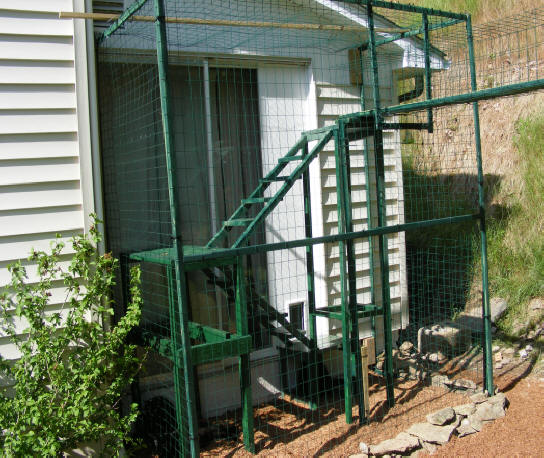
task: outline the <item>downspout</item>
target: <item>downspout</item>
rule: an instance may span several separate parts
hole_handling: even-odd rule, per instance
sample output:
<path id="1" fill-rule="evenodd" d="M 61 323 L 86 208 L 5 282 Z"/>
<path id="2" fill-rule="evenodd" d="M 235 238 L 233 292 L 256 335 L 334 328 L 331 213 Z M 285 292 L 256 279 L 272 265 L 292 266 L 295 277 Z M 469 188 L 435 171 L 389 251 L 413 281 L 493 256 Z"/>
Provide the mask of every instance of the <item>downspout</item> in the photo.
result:
<path id="1" fill-rule="evenodd" d="M 104 214 L 102 178 L 102 172 L 100 156 L 100 144 L 98 114 L 98 101 L 96 79 L 96 63 L 94 29 L 92 21 L 86 22 L 86 35 L 88 80 L 89 102 L 90 135 L 91 145 L 91 154 L 95 212 L 100 220 L 104 221 Z M 85 12 L 92 12 L 92 0 L 85 0 Z M 105 249 L 104 241 L 101 241 L 98 247 L 100 253 L 104 253 Z M 105 227 L 103 223 L 100 223 L 99 230 L 102 234 L 105 234 Z"/>
<path id="2" fill-rule="evenodd" d="M 212 123 L 210 85 L 209 64 L 208 59 L 204 59 L 203 66 L 204 103 L 205 113 L 206 141 L 207 146 L 208 178 L 208 186 L 210 209 L 210 226 L 212 235 L 217 234 L 217 213 L 214 183 L 214 168 Z M 223 329 L 222 304 L 222 299 L 218 288 L 214 287 L 215 291 L 218 329 Z M 217 277 L 221 275 L 219 268 L 214 268 L 214 272 Z M 222 364 L 224 367 L 224 362 L 222 359 Z"/>

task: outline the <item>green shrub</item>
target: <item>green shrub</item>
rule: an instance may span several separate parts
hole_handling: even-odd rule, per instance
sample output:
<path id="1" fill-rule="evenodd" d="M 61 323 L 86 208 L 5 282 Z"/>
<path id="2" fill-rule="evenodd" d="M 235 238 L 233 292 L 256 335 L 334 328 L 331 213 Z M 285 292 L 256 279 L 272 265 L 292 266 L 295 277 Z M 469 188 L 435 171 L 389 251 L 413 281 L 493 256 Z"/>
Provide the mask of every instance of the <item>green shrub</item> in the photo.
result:
<path id="1" fill-rule="evenodd" d="M 54 456 L 89 441 L 101 441 L 105 446 L 104 453 L 115 456 L 123 444 L 137 415 L 137 405 L 132 405 L 128 415 L 122 416 L 119 408 L 123 393 L 141 365 L 133 345 L 127 344 L 127 334 L 139 321 L 141 313 L 140 272 L 135 268 L 131 273 L 131 300 L 124 315 L 114 327 L 104 325 L 114 313 L 110 293 L 118 263 L 110 254 L 99 255 L 96 248 L 101 236 L 94 225 L 89 236 L 81 235 L 71 239 L 75 253 L 68 267 L 63 269 L 60 262 L 64 245 L 59 239 L 52 241 L 50 252 L 33 251 L 29 259 L 37 265 L 39 280 L 35 283 L 30 283 L 25 269 L 20 261 L 10 265 L 11 283 L 3 288 L 0 294 L 0 330 L 18 350 L 20 358 L 10 361 L 0 357 L 0 446 L 3 456 Z M 64 312 L 48 312 L 52 287 L 60 282 L 66 287 L 66 299 L 63 305 Z"/>

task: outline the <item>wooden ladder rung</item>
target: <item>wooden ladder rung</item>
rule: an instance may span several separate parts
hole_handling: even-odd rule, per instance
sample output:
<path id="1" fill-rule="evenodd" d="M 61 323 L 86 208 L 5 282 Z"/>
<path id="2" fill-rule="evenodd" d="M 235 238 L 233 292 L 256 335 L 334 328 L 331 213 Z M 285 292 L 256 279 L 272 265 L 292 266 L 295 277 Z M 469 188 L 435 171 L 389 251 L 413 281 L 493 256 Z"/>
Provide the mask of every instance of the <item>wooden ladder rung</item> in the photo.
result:
<path id="1" fill-rule="evenodd" d="M 243 205 L 261 203 L 265 203 L 271 200 L 271 197 L 257 197 L 253 198 L 242 199 L 242 201 L 241 201 Z"/>
<path id="2" fill-rule="evenodd" d="M 305 156 L 300 155 L 298 156 L 291 156 L 283 157 L 278 160 L 279 163 L 284 163 L 294 161 L 301 160 L 305 158 Z"/>
<path id="3" fill-rule="evenodd" d="M 264 178 L 260 180 L 263 183 L 269 183 L 283 181 L 290 179 L 290 176 L 277 176 L 275 177 L 270 177 Z"/>
<path id="4" fill-rule="evenodd" d="M 234 219 L 228 220 L 223 222 L 223 225 L 227 227 L 238 226 L 246 226 L 250 224 L 254 219 L 252 218 L 240 218 L 238 219 Z"/>

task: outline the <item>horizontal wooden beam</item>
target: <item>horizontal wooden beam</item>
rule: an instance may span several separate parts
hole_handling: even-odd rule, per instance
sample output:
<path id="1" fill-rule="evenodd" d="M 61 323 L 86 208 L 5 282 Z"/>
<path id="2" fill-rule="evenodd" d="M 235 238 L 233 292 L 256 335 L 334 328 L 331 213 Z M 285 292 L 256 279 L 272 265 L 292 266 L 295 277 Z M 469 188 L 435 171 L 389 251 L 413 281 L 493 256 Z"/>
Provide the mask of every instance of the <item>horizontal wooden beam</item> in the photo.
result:
<path id="1" fill-rule="evenodd" d="M 214 26 L 249 27 L 252 28 L 270 28 L 325 31 L 368 33 L 366 28 L 362 26 L 340 25 L 301 23 L 289 23 L 258 21 L 246 21 L 224 20 L 192 18 L 172 17 L 165 17 L 165 23 L 193 25 Z M 99 21 L 113 21 L 119 19 L 120 15 L 115 14 L 97 13 L 59 12 L 59 18 L 68 19 L 91 19 Z M 155 22 L 156 18 L 155 16 L 132 15 L 127 21 L 148 22 Z M 375 32 L 390 33 L 401 33 L 410 30 L 406 28 L 379 28 Z"/>

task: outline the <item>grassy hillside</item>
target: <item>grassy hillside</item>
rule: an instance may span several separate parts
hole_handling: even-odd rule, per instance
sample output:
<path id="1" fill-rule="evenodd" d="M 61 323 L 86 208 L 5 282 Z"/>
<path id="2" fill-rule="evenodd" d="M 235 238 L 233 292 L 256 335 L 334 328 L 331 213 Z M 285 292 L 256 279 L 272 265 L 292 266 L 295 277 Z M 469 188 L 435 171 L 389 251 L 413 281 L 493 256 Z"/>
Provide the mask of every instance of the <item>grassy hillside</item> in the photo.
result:
<path id="1" fill-rule="evenodd" d="M 526 319 L 527 305 L 531 298 L 544 296 L 544 111 L 522 118 L 516 122 L 512 155 L 517 155 L 518 171 L 521 185 L 519 189 L 512 189 L 507 185 L 503 185 L 498 194 L 503 198 L 505 211 L 489 220 L 489 242 L 490 288 L 493 294 L 507 298 L 510 306 L 508 314 L 501 324 L 502 329 L 510 334 L 516 327 L 516 323 L 524 323 Z"/>
<path id="2" fill-rule="evenodd" d="M 504 16 L 505 12 L 510 12 L 514 15 L 516 11 L 522 11 L 535 8 L 542 5 L 540 0 L 397 0 L 398 3 L 412 4 L 425 7 L 472 14 L 475 23 L 481 23 L 498 19 Z"/>
<path id="3" fill-rule="evenodd" d="M 533 298 L 544 297 L 544 93 L 535 93 L 525 96 L 487 101 L 480 104 L 484 172 L 487 178 L 488 198 L 488 241 L 491 295 L 508 299 L 509 308 L 506 316 L 498 325 L 507 334 L 513 334 L 527 323 L 529 301 Z M 410 3 L 426 7 L 471 13 L 476 25 L 499 20 L 504 16 L 530 10 L 542 6 L 542 1 L 535 0 L 401 0 L 400 3 Z M 463 131 L 471 127 L 467 124 L 460 127 L 458 132 L 453 132 L 453 141 L 459 142 Z M 473 281 L 472 293 L 477 292 L 479 281 L 476 274 Z M 474 259 L 475 271 L 479 271 L 478 260 Z M 511 59 L 516 60 L 514 48 Z"/>

